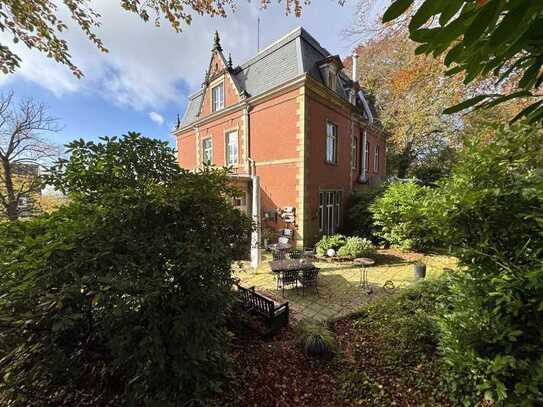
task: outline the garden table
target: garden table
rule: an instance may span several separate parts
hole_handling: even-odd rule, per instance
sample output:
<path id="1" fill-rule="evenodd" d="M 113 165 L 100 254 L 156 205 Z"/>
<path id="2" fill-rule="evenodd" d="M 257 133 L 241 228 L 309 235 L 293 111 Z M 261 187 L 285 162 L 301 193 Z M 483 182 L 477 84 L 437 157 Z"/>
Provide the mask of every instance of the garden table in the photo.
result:
<path id="1" fill-rule="evenodd" d="M 309 270 L 315 268 L 312 262 L 305 259 L 287 259 L 283 260 L 277 260 L 270 262 L 271 271 L 275 273 L 279 273 L 285 271 L 294 271 Z"/>
<path id="2" fill-rule="evenodd" d="M 277 284 L 277 289 L 281 288 L 284 296 L 284 289 L 286 285 L 295 285 L 298 290 L 298 282 L 306 276 L 305 273 L 316 270 L 317 274 L 318 272 L 312 262 L 305 259 L 285 259 L 283 260 L 275 260 L 270 263 L 271 271 L 276 274 Z M 316 275 L 314 285 L 318 294 L 318 290 L 316 287 Z"/>
<path id="3" fill-rule="evenodd" d="M 276 260 L 281 259 L 281 260 L 285 259 L 286 255 L 286 254 L 292 247 L 292 245 L 288 243 L 284 243 L 278 242 L 279 243 L 272 244 L 268 247 L 274 254 L 274 259 Z"/>
<path id="4" fill-rule="evenodd" d="M 275 249 L 276 250 L 283 251 L 287 251 L 291 249 L 292 247 L 292 245 L 288 243 L 275 243 L 268 246 L 270 249 L 271 250 Z"/>
<path id="5" fill-rule="evenodd" d="M 362 266 L 361 267 L 360 279 L 359 286 L 368 294 L 372 294 L 372 289 L 370 288 L 367 276 L 367 267 L 375 264 L 375 260 L 368 258 L 357 258 L 352 262 L 356 265 Z"/>

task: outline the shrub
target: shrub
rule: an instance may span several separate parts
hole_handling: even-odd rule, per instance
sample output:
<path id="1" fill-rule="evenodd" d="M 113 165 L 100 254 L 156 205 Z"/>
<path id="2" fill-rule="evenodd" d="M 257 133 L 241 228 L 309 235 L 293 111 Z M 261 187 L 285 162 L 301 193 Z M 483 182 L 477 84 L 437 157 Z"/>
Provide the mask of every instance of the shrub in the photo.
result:
<path id="1" fill-rule="evenodd" d="M 128 190 L 143 193 L 157 185 L 165 185 L 180 173 L 180 169 L 175 157 L 175 151 L 168 147 L 168 142 L 146 138 L 135 132 L 129 132 L 121 138 L 115 137 L 103 137 L 99 143 L 91 142 L 86 142 L 82 139 L 73 141 L 67 145 L 70 156 L 70 160 L 60 159 L 49 171 L 45 178 L 46 182 L 65 194 L 69 194 L 75 199 L 80 198 L 88 202 L 93 201 L 97 202 L 106 198 L 108 193 L 115 193 L 120 190 Z"/>
<path id="2" fill-rule="evenodd" d="M 543 332 L 541 325 L 543 310 L 541 303 L 543 296 L 543 156 L 543 130 L 539 127 L 522 125 L 495 127 L 493 141 L 476 140 L 467 147 L 451 178 L 442 184 L 437 208 L 443 240 L 447 242 L 466 268 L 466 272 L 455 277 L 449 301 L 450 307 L 440 319 L 442 338 L 440 349 L 447 367 L 446 373 L 452 394 L 460 404 L 473 404 L 481 394 L 500 405 L 530 406 L 543 398 Z"/>
<path id="3" fill-rule="evenodd" d="M 333 249 L 337 251 L 341 247 L 345 244 L 346 239 L 344 235 L 336 234 L 335 235 L 323 236 L 320 241 L 316 245 L 316 254 L 319 256 L 324 256 L 329 249 Z"/>
<path id="4" fill-rule="evenodd" d="M 340 376 L 339 381 L 340 384 L 338 390 L 339 397 L 349 403 L 349 405 L 368 405 L 378 407 L 387 407 L 393 405 L 389 397 L 386 393 L 382 385 L 381 386 L 373 380 L 365 371 L 357 369 L 353 369 L 346 372 Z"/>
<path id="5" fill-rule="evenodd" d="M 386 297 L 368 305 L 364 310 L 363 315 L 356 322 L 357 328 L 377 334 L 387 345 L 382 361 L 391 366 L 404 368 L 413 367 L 420 363 L 430 354 L 434 354 L 437 348 L 439 333 L 435 317 L 441 312 L 449 293 L 449 277 L 447 273 L 438 279 L 421 281 L 411 288 L 392 296 Z"/>
<path id="6" fill-rule="evenodd" d="M 406 249 L 424 250 L 432 248 L 437 244 L 435 228 L 431 215 L 435 193 L 428 187 L 419 186 L 413 182 L 395 182 L 390 185 L 381 197 L 376 200 L 370 207 L 373 217 L 376 235 L 387 241 L 391 244 Z"/>
<path id="7" fill-rule="evenodd" d="M 300 332 L 300 336 L 299 340 L 303 349 L 305 355 L 314 357 L 327 358 L 331 357 L 334 353 L 336 348 L 336 342 L 333 333 L 323 325 L 311 322 L 301 322 L 298 328 Z"/>
<path id="8" fill-rule="evenodd" d="M 440 401 L 447 398 L 441 381 L 440 366 L 437 351 L 439 332 L 435 318 L 447 304 L 443 302 L 448 297 L 448 276 L 444 275 L 437 280 L 424 280 L 405 290 L 393 295 L 382 297 L 364 307 L 360 316 L 355 320 L 354 325 L 359 332 L 350 344 L 355 360 L 351 369 L 342 376 L 339 390 L 340 396 L 350 401 L 349 405 L 392 405 L 389 395 L 397 393 L 398 389 L 394 387 L 383 385 L 382 376 L 374 374 L 374 369 L 385 372 L 387 383 L 401 382 L 405 389 L 412 391 L 411 395 L 418 394 L 432 401 L 429 405 L 450 405 Z M 371 372 L 371 379 L 365 372 Z"/>
<path id="9" fill-rule="evenodd" d="M 489 254 L 500 255 L 518 265 L 538 264 L 543 255 L 543 130 L 539 127 L 518 125 L 511 128 L 502 126 L 494 128 L 494 140 L 490 143 L 483 139 L 474 141 L 468 145 L 458 165 L 454 168 L 452 177 L 441 184 L 439 197 L 436 201 L 436 212 L 439 216 L 441 239 L 450 246 L 465 264 L 477 263 L 490 265 L 490 270 L 494 270 L 494 261 Z"/>
<path id="10" fill-rule="evenodd" d="M 347 200 L 346 205 L 343 233 L 350 236 L 368 237 L 370 239 L 376 244 L 380 239 L 375 233 L 373 221 L 373 215 L 370 209 L 371 204 L 379 197 L 383 194 L 386 189 L 386 184 L 383 183 L 365 192 L 355 192 L 350 195 Z"/>
<path id="11" fill-rule="evenodd" d="M 0 390 L 15 406 L 68 405 L 106 405 L 111 402 L 120 404 L 155 405 L 163 400 L 176 401 L 206 397 L 217 387 L 227 371 L 228 361 L 226 353 L 229 337 L 225 327 L 226 315 L 231 303 L 231 262 L 238 252 L 238 242 L 245 241 L 251 223 L 223 198 L 229 192 L 225 171 L 208 169 L 202 174 L 192 174 L 178 169 L 172 175 L 165 174 L 159 183 L 132 184 L 125 188 L 103 184 L 90 189 L 70 187 L 76 199 L 52 214 L 27 222 L 19 222 L 0 226 L 0 257 L 2 286 L 0 290 L 0 319 L 3 323 L 0 338 L 0 368 L 4 374 Z M 116 154 L 106 157 L 99 153 L 93 160 L 116 160 Z M 153 150 L 167 148 L 155 142 Z M 78 151 L 71 157 L 81 157 Z"/>
<path id="12" fill-rule="evenodd" d="M 358 237 L 348 237 L 344 245 L 338 249 L 338 256 L 347 256 L 355 258 L 362 257 L 371 257 L 369 258 L 375 257 L 376 251 L 371 241 L 367 239 Z"/>
<path id="13" fill-rule="evenodd" d="M 541 328 L 543 313 L 539 304 L 543 294 L 543 264 L 531 269 L 508 265 L 503 261 L 496 260 L 494 274 L 487 269 L 482 276 L 472 266 L 468 273 L 456 276 L 451 287 L 451 295 L 447 301 L 450 305 L 448 310 L 439 319 L 441 331 L 440 352 L 446 365 L 445 376 L 449 383 L 451 396 L 464 405 L 476 404 L 482 395 L 503 405 L 528 406 L 543 396 L 543 334 Z"/>

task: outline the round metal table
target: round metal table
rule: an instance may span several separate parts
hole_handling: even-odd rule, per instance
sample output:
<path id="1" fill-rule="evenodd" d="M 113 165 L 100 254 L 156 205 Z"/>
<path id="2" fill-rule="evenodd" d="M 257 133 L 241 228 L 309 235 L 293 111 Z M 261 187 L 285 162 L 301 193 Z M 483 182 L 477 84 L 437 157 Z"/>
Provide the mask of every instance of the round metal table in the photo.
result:
<path id="1" fill-rule="evenodd" d="M 270 250 L 274 250 L 280 253 L 280 257 L 281 259 L 285 259 L 287 251 L 288 253 L 292 247 L 292 245 L 288 243 L 276 243 L 268 246 Z"/>
<path id="2" fill-rule="evenodd" d="M 373 291 L 369 285 L 367 274 L 367 267 L 375 264 L 375 260 L 368 258 L 357 258 L 353 260 L 354 265 L 361 266 L 359 287 L 361 287 L 367 294 L 371 294 Z"/>

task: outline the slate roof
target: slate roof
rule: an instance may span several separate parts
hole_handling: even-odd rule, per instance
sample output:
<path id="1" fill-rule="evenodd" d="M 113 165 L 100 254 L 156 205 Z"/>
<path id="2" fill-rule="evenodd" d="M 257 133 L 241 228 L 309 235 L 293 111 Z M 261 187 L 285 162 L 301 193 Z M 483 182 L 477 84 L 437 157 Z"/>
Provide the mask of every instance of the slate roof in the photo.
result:
<path id="1" fill-rule="evenodd" d="M 319 82 L 324 82 L 318 66 L 319 62 L 332 55 L 324 48 L 302 27 L 298 27 L 272 44 L 258 52 L 255 56 L 231 71 L 239 87 L 246 92 L 249 97 L 260 95 L 305 73 Z M 191 95 L 184 115 L 178 128 L 186 127 L 197 120 L 205 89 L 203 88 Z M 342 86 L 338 86 L 337 91 L 338 95 L 348 101 L 348 94 L 345 89 L 351 80 L 340 70 L 339 78 Z"/>

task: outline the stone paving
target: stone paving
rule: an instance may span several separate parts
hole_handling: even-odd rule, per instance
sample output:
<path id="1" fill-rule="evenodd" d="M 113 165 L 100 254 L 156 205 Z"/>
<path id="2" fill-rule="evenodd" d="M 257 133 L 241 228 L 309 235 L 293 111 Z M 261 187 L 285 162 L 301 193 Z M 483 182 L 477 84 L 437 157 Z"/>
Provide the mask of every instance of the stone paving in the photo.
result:
<path id="1" fill-rule="evenodd" d="M 289 301 L 291 316 L 294 320 L 309 319 L 320 321 L 341 317 L 357 311 L 365 304 L 381 295 L 387 295 L 390 291 L 383 289 L 383 284 L 390 279 L 397 289 L 407 286 L 415 281 L 413 263 L 419 260 L 427 263 L 427 278 L 434 278 L 440 275 L 444 268 L 456 269 L 456 259 L 449 256 L 432 254 L 427 255 L 390 249 L 380 250 L 376 258 L 376 264 L 368 268 L 368 281 L 373 290 L 373 294 L 367 295 L 359 286 L 362 270 L 351 262 L 328 262 L 316 261 L 315 265 L 321 269 L 319 276 L 319 295 L 313 290 L 307 290 L 303 296 L 301 291 L 294 288 L 286 289 L 283 297 L 281 291 L 276 290 L 276 278 L 268 266 L 272 256 L 264 255 L 263 264 L 255 272 L 245 263 L 238 265 L 235 276 L 241 280 L 241 284 L 248 287 L 255 286 L 258 292 L 262 292 L 280 302 Z"/>

